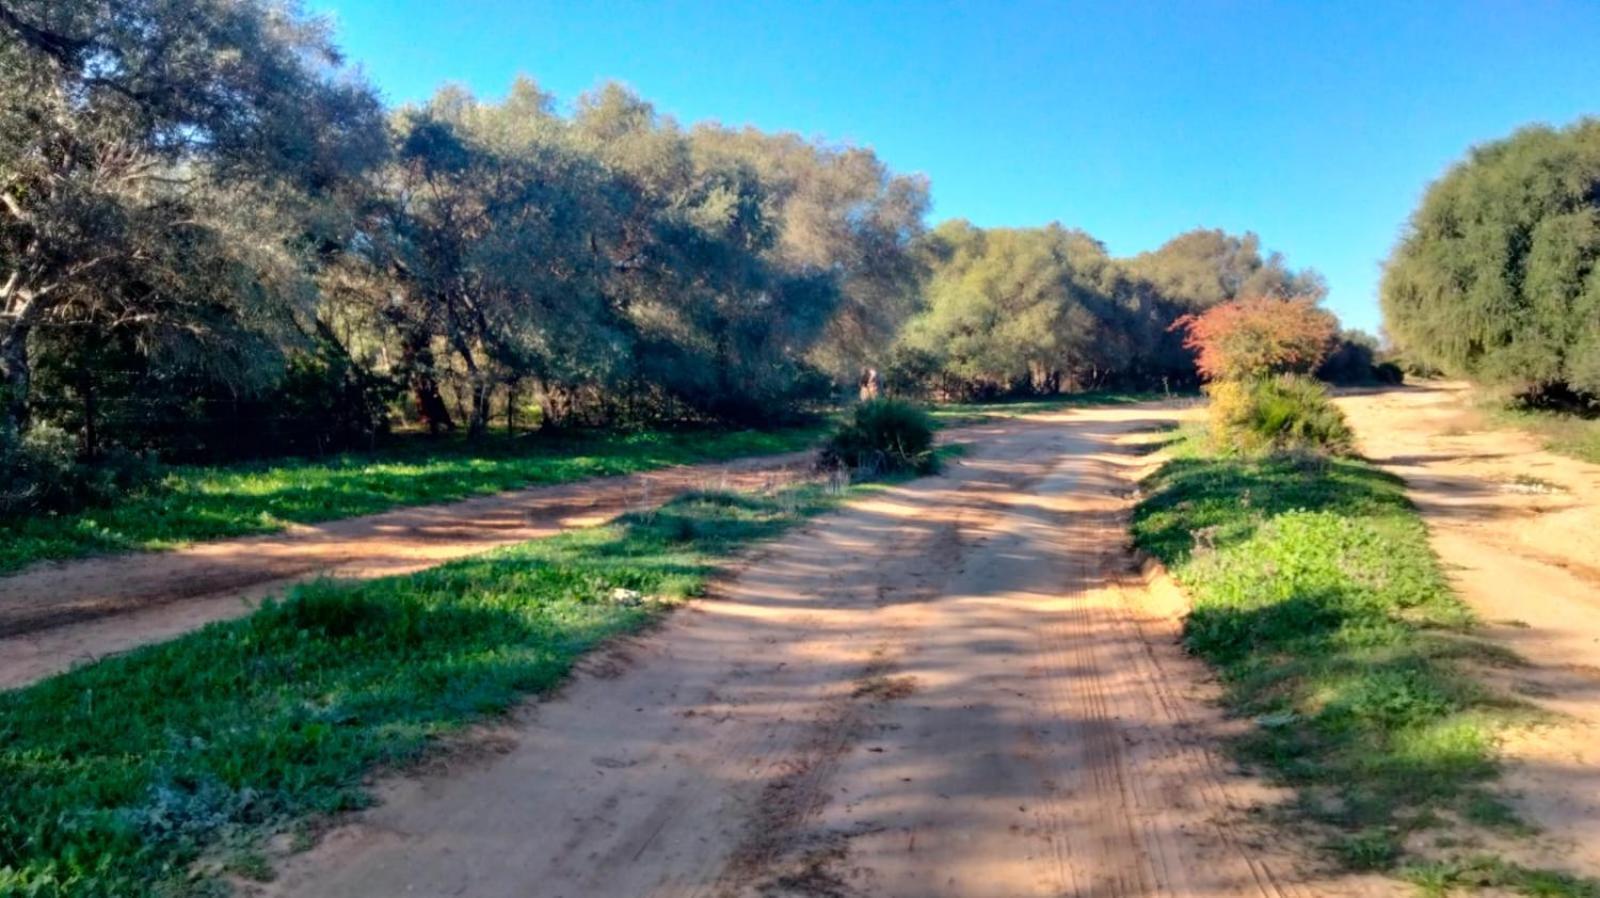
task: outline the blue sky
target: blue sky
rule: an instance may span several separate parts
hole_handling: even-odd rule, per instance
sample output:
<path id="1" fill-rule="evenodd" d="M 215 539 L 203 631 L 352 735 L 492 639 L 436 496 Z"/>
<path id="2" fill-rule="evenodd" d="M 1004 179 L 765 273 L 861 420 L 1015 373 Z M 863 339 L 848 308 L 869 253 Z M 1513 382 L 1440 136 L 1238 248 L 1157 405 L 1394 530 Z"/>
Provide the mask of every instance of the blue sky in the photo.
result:
<path id="1" fill-rule="evenodd" d="M 711 119 L 870 145 L 896 170 L 926 173 L 933 183 L 933 220 L 959 216 L 987 226 L 1061 223 L 1086 229 L 1121 256 L 1153 247 L 1181 230 L 1204 225 L 1257 232 L 1295 266 L 1316 266 L 1331 282 L 1330 306 L 1350 325 L 1376 330 L 1378 267 L 1424 187 L 1470 147 L 1531 122 L 1563 123 L 1600 111 L 1600 1 L 1559 2 L 1058 2 L 817 2 L 679 3 L 495 0 L 310 0 L 312 9 L 332 15 L 342 46 L 393 103 L 421 99 L 447 80 L 494 98 L 521 72 L 566 100 L 608 79 L 622 80 L 683 122 Z"/>

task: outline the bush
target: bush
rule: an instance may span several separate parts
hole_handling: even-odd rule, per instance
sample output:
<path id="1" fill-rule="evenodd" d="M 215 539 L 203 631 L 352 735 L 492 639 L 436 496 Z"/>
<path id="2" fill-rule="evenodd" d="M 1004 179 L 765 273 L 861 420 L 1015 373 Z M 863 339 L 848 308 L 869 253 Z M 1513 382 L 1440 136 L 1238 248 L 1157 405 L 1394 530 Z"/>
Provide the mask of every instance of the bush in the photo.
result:
<path id="1" fill-rule="evenodd" d="M 1400 365 L 1392 361 L 1385 361 L 1374 366 L 1373 372 L 1375 380 L 1380 384 L 1391 385 L 1399 385 L 1405 382 L 1405 371 Z"/>
<path id="2" fill-rule="evenodd" d="M 1316 378 L 1337 385 L 1369 385 L 1396 382 L 1385 380 L 1388 374 L 1379 363 L 1380 344 L 1376 338 L 1359 330 L 1344 330 L 1335 338 L 1329 351 L 1316 370 Z"/>
<path id="3" fill-rule="evenodd" d="M 152 456 L 114 450 L 94 465 L 77 461 L 77 439 L 57 426 L 38 422 L 20 436 L 10 431 L 0 430 L 0 517 L 10 517 L 49 511 L 64 511 L 87 505 L 108 502 L 158 476 L 159 468 Z"/>
<path id="4" fill-rule="evenodd" d="M 1198 353 L 1196 364 L 1201 375 L 1211 380 L 1237 380 L 1289 373 L 1307 373 L 1316 369 L 1327 354 L 1337 332 L 1337 320 L 1311 297 L 1286 299 L 1265 297 L 1236 300 L 1177 320 L 1172 327 L 1185 333 L 1184 345 Z"/>
<path id="5" fill-rule="evenodd" d="M 1269 452 L 1317 452 L 1346 453 L 1351 449 L 1352 435 L 1341 411 L 1331 402 L 1325 388 L 1314 380 L 1296 375 L 1282 375 L 1270 379 L 1217 381 L 1208 386 L 1212 437 L 1218 445 L 1250 454 Z"/>
<path id="6" fill-rule="evenodd" d="M 860 403 L 855 407 L 849 420 L 841 425 L 824 448 L 821 461 L 827 467 L 845 467 L 865 475 L 911 471 L 922 473 L 930 472 L 935 466 L 932 450 L 933 426 L 930 416 L 917 405 L 898 399 L 876 399 Z"/>

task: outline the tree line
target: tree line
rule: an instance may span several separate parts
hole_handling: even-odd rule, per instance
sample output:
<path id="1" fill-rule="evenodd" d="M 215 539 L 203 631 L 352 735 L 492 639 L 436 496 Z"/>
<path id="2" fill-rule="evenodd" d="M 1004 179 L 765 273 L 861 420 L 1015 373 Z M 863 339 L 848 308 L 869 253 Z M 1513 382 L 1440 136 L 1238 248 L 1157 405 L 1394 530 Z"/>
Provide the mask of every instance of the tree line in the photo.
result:
<path id="1" fill-rule="evenodd" d="M 0 442 L 67 434 L 84 458 L 119 447 L 199 460 L 366 445 L 395 423 L 480 435 L 495 424 L 561 426 L 665 421 L 770 422 L 848 387 L 869 367 L 904 394 L 967 397 L 1195 382 L 1194 358 L 1171 327 L 1180 317 L 1241 296 L 1321 297 L 1321 279 L 1262 249 L 1256 236 L 1197 229 L 1135 258 L 1115 259 L 1091 235 L 1059 226 L 986 230 L 958 220 L 928 230 L 929 186 L 923 177 L 894 172 L 868 148 L 708 123 L 685 127 L 624 87 L 606 84 L 565 107 L 527 78 L 493 101 L 447 86 L 426 102 L 389 109 L 339 54 L 325 21 L 267 0 L 0 0 L 0 318 Z"/>

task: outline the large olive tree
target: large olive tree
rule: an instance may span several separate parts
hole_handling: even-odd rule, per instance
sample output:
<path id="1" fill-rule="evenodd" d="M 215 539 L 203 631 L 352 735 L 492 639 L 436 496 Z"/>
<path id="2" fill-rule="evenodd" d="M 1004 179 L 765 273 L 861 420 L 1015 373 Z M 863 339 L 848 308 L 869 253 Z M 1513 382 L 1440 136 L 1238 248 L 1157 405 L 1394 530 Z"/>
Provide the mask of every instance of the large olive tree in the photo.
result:
<path id="1" fill-rule="evenodd" d="M 365 86 L 343 73 L 322 23 L 287 5 L 257 0 L 0 0 L 0 216 L 0 427 L 13 430 L 27 425 L 33 348 L 42 329 L 54 331 L 56 346 L 70 329 L 138 329 L 141 341 L 208 340 L 217 352 L 237 343 L 216 328 L 267 328 L 287 307 L 312 301 L 300 251 L 314 243 L 312 205 L 377 151 L 376 102 Z"/>
<path id="2" fill-rule="evenodd" d="M 1477 147 L 1429 188 L 1385 267 L 1380 297 L 1389 335 L 1407 355 L 1446 372 L 1527 391 L 1566 390 L 1600 396 L 1600 170 L 1600 119 L 1587 119 L 1565 128 L 1531 127 L 1506 139 Z"/>

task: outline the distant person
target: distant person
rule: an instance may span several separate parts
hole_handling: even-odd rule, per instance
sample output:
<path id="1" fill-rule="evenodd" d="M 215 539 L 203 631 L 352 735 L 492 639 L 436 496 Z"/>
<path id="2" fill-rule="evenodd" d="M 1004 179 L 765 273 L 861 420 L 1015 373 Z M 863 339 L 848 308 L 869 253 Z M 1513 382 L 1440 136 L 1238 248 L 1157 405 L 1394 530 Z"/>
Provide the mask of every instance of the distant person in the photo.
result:
<path id="1" fill-rule="evenodd" d="M 875 399 L 881 396 L 883 388 L 882 376 L 876 368 L 869 367 L 865 369 L 859 381 L 859 398 L 863 401 Z"/>

